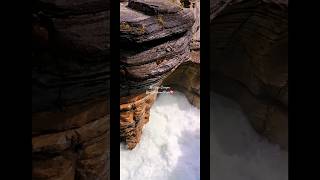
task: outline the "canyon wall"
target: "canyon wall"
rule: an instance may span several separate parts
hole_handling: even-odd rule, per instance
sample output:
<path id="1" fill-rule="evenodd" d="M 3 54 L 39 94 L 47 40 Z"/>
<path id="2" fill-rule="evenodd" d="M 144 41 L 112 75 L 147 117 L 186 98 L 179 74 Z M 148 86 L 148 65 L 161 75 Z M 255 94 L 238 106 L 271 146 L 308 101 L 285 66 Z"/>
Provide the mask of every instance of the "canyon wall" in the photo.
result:
<path id="1" fill-rule="evenodd" d="M 163 85 L 170 87 L 173 89 L 183 93 L 188 98 L 189 102 L 198 108 L 200 108 L 200 2 L 199 0 L 189 1 L 190 3 L 188 7 L 193 13 L 195 19 L 195 23 L 193 24 L 192 31 L 192 38 L 190 44 L 190 59 L 182 64 L 169 76 L 164 80 Z M 181 1 L 184 2 L 186 1 Z M 189 3 L 184 3 L 187 4 Z"/>
<path id="2" fill-rule="evenodd" d="M 266 137 L 272 142 L 278 144 L 284 149 L 288 149 L 288 42 L 288 0 L 282 0 L 211 0 L 211 6 L 210 45 L 211 75 L 213 79 L 211 86 L 215 91 L 232 98 L 239 102 L 249 119 L 254 128 L 261 134 Z"/>
<path id="3" fill-rule="evenodd" d="M 199 18 L 196 22 L 194 14 L 200 7 L 195 5 L 183 3 L 176 1 L 148 0 L 130 0 L 129 2 L 120 2 L 120 48 L 120 92 L 121 96 L 120 115 L 120 133 L 121 141 L 126 142 L 128 149 L 133 149 L 139 141 L 144 124 L 148 122 L 150 109 L 156 98 L 160 86 L 166 78 L 182 64 L 192 59 L 192 54 L 195 58 L 199 49 L 199 25 L 195 28 L 194 23 L 199 24 Z"/>
<path id="4" fill-rule="evenodd" d="M 64 0 L 60 1 L 44 0 L 34 0 L 32 6 L 32 180 L 72 180 L 76 179 L 89 180 L 104 180 L 109 179 L 109 85 L 110 74 L 109 45 L 109 1 L 103 0 Z"/>

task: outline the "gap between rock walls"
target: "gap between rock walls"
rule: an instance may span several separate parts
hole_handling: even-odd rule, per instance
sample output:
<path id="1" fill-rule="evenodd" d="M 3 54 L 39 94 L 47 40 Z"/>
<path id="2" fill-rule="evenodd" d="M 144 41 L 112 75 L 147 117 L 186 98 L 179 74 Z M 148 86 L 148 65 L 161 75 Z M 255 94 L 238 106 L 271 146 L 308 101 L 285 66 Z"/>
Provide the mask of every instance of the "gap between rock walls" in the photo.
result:
<path id="1" fill-rule="evenodd" d="M 128 179 L 138 177 L 144 179 L 200 179 L 200 82 L 210 84 L 210 114 L 217 111 L 216 116 L 210 116 L 210 153 L 218 152 L 221 156 L 210 156 L 211 178 L 222 180 L 230 178 L 237 180 L 253 177 L 257 180 L 269 180 L 260 176 L 260 168 L 274 175 L 273 180 L 286 179 L 288 142 L 288 0 L 210 0 L 210 14 L 210 18 L 209 33 L 203 35 L 210 41 L 209 58 L 201 61 L 210 61 L 210 82 L 201 81 L 200 54 L 201 50 L 200 35 L 200 0 L 119 0 L 119 15 L 119 57 L 111 57 L 114 53 L 112 47 L 112 9 L 110 0 L 34 0 L 31 13 L 32 39 L 32 180 L 110 180 L 110 148 L 113 134 L 112 117 L 116 117 L 120 130 L 116 136 L 120 139 L 120 179 Z M 228 174 L 224 173 L 225 162 L 238 163 L 247 157 L 245 153 L 255 153 L 262 152 L 260 157 L 252 155 L 263 160 L 258 163 L 253 157 L 248 163 L 256 164 L 255 168 L 248 166 L 233 166 L 239 170 Z M 114 86 L 119 92 L 118 104 L 111 104 Z M 278 163 L 279 167 L 276 171 L 271 166 L 268 157 Z M 113 116 L 111 108 L 115 106 L 119 109 L 119 115 Z M 230 137 L 221 138 L 228 130 L 234 130 L 235 134 L 229 133 Z M 237 124 L 244 129 L 227 126 L 226 122 Z M 112 67 L 115 63 L 119 65 L 119 72 L 114 73 Z M 116 85 L 111 81 L 114 76 L 120 77 Z M 156 163 L 161 164 L 162 170 L 156 171 Z M 211 127 L 222 127 L 218 131 Z M 259 140 L 251 143 L 247 139 Z M 258 151 L 260 147 L 265 147 L 265 150 Z M 217 104 L 217 108 L 213 110 L 213 104 Z M 241 148 L 245 143 L 247 148 Z M 160 162 L 153 161 L 153 157 Z"/>
<path id="2" fill-rule="evenodd" d="M 143 127 L 149 120 L 149 112 L 158 94 L 158 89 L 162 84 L 178 90 L 186 94 L 190 101 L 199 107 L 200 85 L 200 62 L 199 53 L 200 47 L 199 43 L 200 39 L 199 34 L 200 29 L 199 24 L 194 22 L 199 22 L 199 1 L 194 1 L 198 4 L 192 8 L 184 8 L 179 2 L 154 0 L 146 1 L 134 1 L 120 2 L 120 40 L 121 53 L 120 63 L 121 67 L 120 72 L 120 93 L 121 97 L 120 104 L 120 134 L 121 140 L 127 144 L 129 149 L 133 149 L 139 143 Z M 197 46 L 191 42 L 198 42 Z"/>
<path id="3" fill-rule="evenodd" d="M 32 9 L 32 175 L 32 179 L 83 179 L 87 180 L 110 179 L 110 125 L 110 79 L 111 75 L 110 38 L 110 2 L 103 0 L 58 1 L 36 0 Z M 200 84 L 200 60 L 199 56 L 200 46 L 200 26 L 199 21 L 200 1 L 183 1 L 134 0 L 130 1 L 120 1 L 120 101 L 120 139 L 126 142 L 128 149 L 134 149 L 139 143 L 143 127 L 149 120 L 151 108 L 160 92 L 165 93 L 165 91 L 157 89 L 165 86 L 170 88 L 170 93 L 184 93 L 188 101 L 199 108 Z"/>

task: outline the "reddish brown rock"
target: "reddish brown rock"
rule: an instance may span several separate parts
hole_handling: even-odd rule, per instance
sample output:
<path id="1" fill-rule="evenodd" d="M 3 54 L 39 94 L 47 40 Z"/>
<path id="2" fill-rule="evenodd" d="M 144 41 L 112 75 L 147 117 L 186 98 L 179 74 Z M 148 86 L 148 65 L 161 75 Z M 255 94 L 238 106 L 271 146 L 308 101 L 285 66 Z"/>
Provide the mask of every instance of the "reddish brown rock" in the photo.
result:
<path id="1" fill-rule="evenodd" d="M 156 97 L 156 94 L 148 94 L 147 90 L 156 93 L 163 80 L 176 70 L 179 65 L 191 59 L 190 44 L 193 37 L 192 28 L 194 21 L 193 13 L 190 9 L 184 8 L 171 1 L 151 0 L 131 0 L 127 3 L 120 3 L 120 55 L 120 93 L 121 97 L 120 128 L 120 136 L 122 141 L 125 141 L 129 149 L 133 149 L 140 140 L 143 126 L 148 122 L 150 109 Z M 155 89 L 148 89 L 151 87 Z"/>
<path id="2" fill-rule="evenodd" d="M 109 120 L 106 116 L 97 120 L 91 122 L 78 128 L 68 130 L 55 133 L 51 133 L 47 134 L 34 136 L 32 139 L 33 165 L 33 176 L 36 180 L 38 178 L 40 179 L 46 177 L 54 177 L 58 179 L 64 177 L 66 172 L 68 172 L 68 178 L 70 175 L 70 179 L 77 177 L 81 179 L 105 179 L 109 173 L 108 174 L 109 144 Z M 59 172 L 61 169 L 61 165 L 69 166 L 70 171 L 63 171 Z"/>
<path id="3" fill-rule="evenodd" d="M 46 0 L 34 0 L 32 8 L 32 179 L 37 180 L 109 180 L 109 81 L 110 77 L 109 58 L 109 1 L 101 0 L 62 0 L 58 1 Z"/>
<path id="4" fill-rule="evenodd" d="M 105 97 L 100 97 L 100 98 L 83 103 L 64 107 L 64 111 L 48 111 L 33 113 L 32 118 L 32 134 L 36 134 L 40 133 L 44 131 L 50 131 L 52 132 L 57 131 L 61 131 L 80 127 L 90 122 L 98 119 L 104 116 L 109 113 L 109 105 L 105 101 Z"/>
<path id="5" fill-rule="evenodd" d="M 157 91 L 149 91 L 151 92 L 141 94 L 131 97 L 125 97 L 121 98 L 120 113 L 120 136 L 121 140 L 126 142 L 128 149 L 132 149 L 139 143 L 142 131 L 143 126 L 149 121 L 150 111 L 150 109 L 155 100 L 157 95 Z"/>
<path id="6" fill-rule="evenodd" d="M 32 167 L 33 165 L 32 175 L 34 180 L 35 179 L 52 180 L 56 179 L 67 180 L 74 180 L 75 178 L 75 171 L 74 167 L 75 163 L 73 155 L 67 152 L 66 152 L 62 155 L 45 158 L 40 158 L 33 162 Z"/>

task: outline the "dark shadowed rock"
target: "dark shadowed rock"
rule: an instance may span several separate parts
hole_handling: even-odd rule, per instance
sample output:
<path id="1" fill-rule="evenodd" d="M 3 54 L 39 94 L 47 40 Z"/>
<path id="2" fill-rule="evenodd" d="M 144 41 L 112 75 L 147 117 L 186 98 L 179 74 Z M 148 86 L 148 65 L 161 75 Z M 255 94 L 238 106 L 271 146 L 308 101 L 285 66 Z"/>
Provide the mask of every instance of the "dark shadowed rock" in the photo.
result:
<path id="1" fill-rule="evenodd" d="M 109 180 L 109 82 L 110 76 L 109 45 L 109 1 L 101 0 L 35 0 L 32 9 L 32 165 L 32 179 L 38 179 L 55 180 L 59 179 L 68 180 L 80 179 L 85 180 Z"/>
<path id="2" fill-rule="evenodd" d="M 172 2 L 168 1 L 158 0 L 129 0 L 128 7 L 130 7 L 130 8 L 144 13 L 145 14 L 153 16 L 155 15 L 164 14 L 173 14 L 183 9 L 183 8 Z"/>
<path id="3" fill-rule="evenodd" d="M 36 0 L 35 3 L 34 8 L 39 8 L 42 12 L 47 13 L 50 15 L 56 15 L 63 16 L 76 15 L 91 14 L 108 10 L 110 9 L 110 1 L 108 0 L 70 0 Z"/>
<path id="4" fill-rule="evenodd" d="M 288 101 L 288 14 L 288 5 L 286 0 L 275 0 L 225 1 L 213 0 L 211 8 L 212 21 L 210 29 L 211 47 L 211 65 L 212 76 L 214 79 L 212 88 L 225 95 L 232 97 L 238 101 L 248 116 L 250 121 L 255 129 L 261 134 L 268 138 L 272 142 L 279 144 L 286 149 L 288 145 L 288 119 L 287 115 Z"/>

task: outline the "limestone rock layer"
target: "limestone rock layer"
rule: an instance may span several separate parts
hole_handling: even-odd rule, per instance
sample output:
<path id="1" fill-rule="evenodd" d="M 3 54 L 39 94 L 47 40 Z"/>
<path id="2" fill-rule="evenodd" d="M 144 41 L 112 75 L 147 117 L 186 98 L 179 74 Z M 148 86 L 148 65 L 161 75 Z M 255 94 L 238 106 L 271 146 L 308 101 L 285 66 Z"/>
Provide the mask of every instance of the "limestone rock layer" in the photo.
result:
<path id="1" fill-rule="evenodd" d="M 121 141 L 125 141 L 127 143 L 128 149 L 133 149 L 140 140 L 141 135 L 143 126 L 149 121 L 150 111 L 150 109 L 155 100 L 157 95 L 157 91 L 150 91 L 150 92 L 137 95 L 136 95 L 132 97 L 126 97 L 121 99 L 120 114 L 121 112 L 120 119 L 120 137 Z"/>
<path id="2" fill-rule="evenodd" d="M 110 77 L 109 44 L 109 1 L 103 0 L 63 0 L 59 1 L 47 0 L 34 0 L 32 8 L 32 180 L 73 180 L 77 179 L 88 180 L 109 180 L 109 81 Z"/>
<path id="3" fill-rule="evenodd" d="M 126 142 L 130 150 L 139 142 L 143 126 L 148 121 L 149 115 L 149 110 L 156 96 L 157 89 L 168 76 L 181 64 L 191 60 L 190 44 L 193 39 L 193 25 L 195 21 L 194 15 L 191 10 L 171 1 L 153 0 L 131 0 L 127 2 L 120 2 L 120 55 L 120 91 L 121 97 L 120 134 L 121 140 Z M 129 103 L 136 98 L 138 104 Z M 145 102 L 140 105 L 140 101 Z M 149 94 L 146 92 L 155 92 Z"/>

